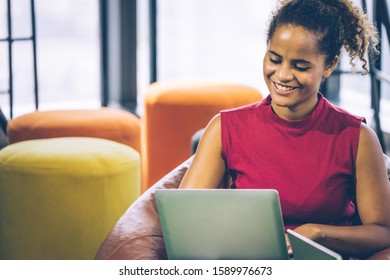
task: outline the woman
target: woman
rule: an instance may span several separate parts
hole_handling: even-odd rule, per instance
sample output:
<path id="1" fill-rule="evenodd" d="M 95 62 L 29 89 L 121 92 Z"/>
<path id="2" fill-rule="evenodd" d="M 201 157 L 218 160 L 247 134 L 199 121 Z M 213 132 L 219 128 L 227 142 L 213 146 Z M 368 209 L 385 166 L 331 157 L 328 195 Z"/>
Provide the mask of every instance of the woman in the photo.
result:
<path id="1" fill-rule="evenodd" d="M 223 111 L 211 120 L 204 133 L 192 163 L 179 188 L 217 188 L 227 170 L 233 180 L 232 188 L 272 188 L 278 190 L 280 198 L 285 227 L 290 228 L 348 257 L 365 257 L 390 246 L 390 190 L 380 145 L 375 134 L 365 123 L 364 118 L 355 116 L 329 103 L 319 92 L 320 83 L 330 76 L 338 62 L 342 46 L 350 56 L 352 65 L 356 58 L 363 62 L 363 68 L 367 73 L 367 63 L 365 56 L 369 46 L 375 47 L 378 41 L 375 30 L 359 7 L 355 7 L 350 0 L 284 0 L 271 19 L 267 39 L 267 50 L 264 57 L 263 72 L 269 94 L 263 101 L 240 108 Z"/>

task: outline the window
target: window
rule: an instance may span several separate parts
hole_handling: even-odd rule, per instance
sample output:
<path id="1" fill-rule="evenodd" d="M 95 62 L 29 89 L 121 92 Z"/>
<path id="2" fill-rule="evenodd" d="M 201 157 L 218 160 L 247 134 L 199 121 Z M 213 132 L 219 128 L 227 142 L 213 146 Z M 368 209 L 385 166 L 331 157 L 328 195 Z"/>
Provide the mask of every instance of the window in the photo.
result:
<path id="1" fill-rule="evenodd" d="M 266 46 L 265 36 L 267 27 L 266 23 L 277 1 L 269 1 L 247 0 L 243 1 L 227 0 L 217 0 L 213 1 L 203 0 L 159 0 L 158 5 L 158 80 L 211 79 L 239 82 L 259 89 L 265 95 L 267 90 L 262 77 L 262 61 Z"/>
<path id="2" fill-rule="evenodd" d="M 39 102 L 39 109 L 44 110 L 49 109 L 82 107 L 83 108 L 100 106 L 100 66 L 99 33 L 99 2 L 95 0 L 56 0 L 54 5 L 51 0 L 35 0 L 36 17 L 38 82 Z M 35 110 L 34 99 L 34 93 L 32 47 L 31 42 L 27 41 L 13 42 L 13 53 L 14 117 L 21 114 Z M 31 36 L 30 0 L 11 1 L 13 37 L 27 37 Z M 8 78 L 8 52 L 6 44 L 2 43 L 0 47 L 0 91 L 5 91 L 9 88 Z M 6 9 L 7 5 L 7 0 L 0 0 L 0 38 L 7 37 Z M 0 94 L 0 101 L 1 107 L 5 115 L 9 116 L 9 100 L 7 94 Z"/>

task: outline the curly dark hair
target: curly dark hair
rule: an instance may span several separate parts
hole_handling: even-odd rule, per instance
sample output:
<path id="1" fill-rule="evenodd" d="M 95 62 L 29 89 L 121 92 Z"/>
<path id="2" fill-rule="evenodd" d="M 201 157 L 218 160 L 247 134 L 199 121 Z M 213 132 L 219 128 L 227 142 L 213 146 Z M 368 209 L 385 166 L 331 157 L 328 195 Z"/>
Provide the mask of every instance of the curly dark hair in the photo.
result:
<path id="1" fill-rule="evenodd" d="M 368 67 L 365 55 L 370 47 L 376 53 L 379 40 L 375 26 L 371 24 L 367 16 L 359 6 L 355 6 L 351 0 L 281 0 L 277 9 L 273 14 L 269 26 L 267 37 L 267 44 L 272 37 L 277 27 L 284 25 L 289 25 L 300 26 L 314 33 L 319 35 L 318 48 L 319 52 L 326 55 L 326 64 L 331 64 L 340 53 L 343 46 L 350 57 L 350 63 L 354 69 L 355 63 L 355 58 L 361 60 L 364 74 L 368 73 Z"/>

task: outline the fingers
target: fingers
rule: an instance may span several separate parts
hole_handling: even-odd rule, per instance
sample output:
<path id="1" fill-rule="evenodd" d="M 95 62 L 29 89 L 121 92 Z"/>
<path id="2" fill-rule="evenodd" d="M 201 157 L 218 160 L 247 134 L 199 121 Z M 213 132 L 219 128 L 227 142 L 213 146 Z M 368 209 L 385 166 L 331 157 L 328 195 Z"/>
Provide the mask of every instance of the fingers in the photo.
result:
<path id="1" fill-rule="evenodd" d="M 285 238 L 287 246 L 287 251 L 289 256 L 292 256 L 293 254 L 292 247 L 291 247 L 289 239 L 287 234 L 285 234 Z"/>

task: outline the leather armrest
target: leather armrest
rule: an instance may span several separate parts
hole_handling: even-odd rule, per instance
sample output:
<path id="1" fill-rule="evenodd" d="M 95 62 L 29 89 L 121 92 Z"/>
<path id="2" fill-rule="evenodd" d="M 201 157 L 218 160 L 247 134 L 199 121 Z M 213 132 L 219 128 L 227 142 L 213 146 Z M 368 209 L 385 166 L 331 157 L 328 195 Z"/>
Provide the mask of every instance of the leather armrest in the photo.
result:
<path id="1" fill-rule="evenodd" d="M 122 216 L 109 234 L 96 254 L 95 259 L 136 260 L 147 259 L 151 260 L 166 259 L 167 257 L 160 224 L 154 193 L 158 189 L 163 189 L 178 188 L 184 175 L 192 161 L 192 158 L 190 158 L 168 174 L 139 197 Z"/>

